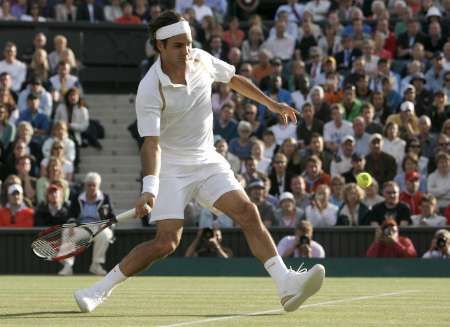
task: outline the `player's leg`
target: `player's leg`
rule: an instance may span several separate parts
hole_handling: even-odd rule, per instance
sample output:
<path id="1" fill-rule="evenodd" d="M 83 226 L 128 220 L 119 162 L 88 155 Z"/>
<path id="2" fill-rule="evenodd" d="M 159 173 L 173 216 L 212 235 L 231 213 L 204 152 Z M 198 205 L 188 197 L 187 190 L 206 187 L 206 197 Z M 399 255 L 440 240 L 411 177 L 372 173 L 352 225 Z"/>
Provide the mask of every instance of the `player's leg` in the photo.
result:
<path id="1" fill-rule="evenodd" d="M 117 285 L 124 281 L 129 277 L 134 275 L 142 271 L 158 260 L 170 255 L 177 247 L 180 241 L 182 233 L 183 220 L 177 219 L 169 219 L 167 220 L 161 220 L 157 221 L 157 234 L 153 240 L 141 243 L 131 250 L 129 254 L 117 265 L 101 280 L 90 287 L 85 289 L 77 290 L 74 295 L 76 301 L 79 307 L 82 312 L 92 312 L 99 304 L 103 303 Z"/>

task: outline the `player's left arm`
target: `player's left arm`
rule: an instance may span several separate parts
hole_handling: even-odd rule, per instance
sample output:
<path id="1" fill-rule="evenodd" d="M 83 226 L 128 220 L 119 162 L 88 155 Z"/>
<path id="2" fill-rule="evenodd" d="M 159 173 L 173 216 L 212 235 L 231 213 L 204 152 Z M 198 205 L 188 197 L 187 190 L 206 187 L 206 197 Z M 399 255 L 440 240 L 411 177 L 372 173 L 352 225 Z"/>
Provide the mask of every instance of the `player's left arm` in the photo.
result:
<path id="1" fill-rule="evenodd" d="M 240 75 L 235 74 L 231 79 L 229 83 L 230 87 L 235 91 L 246 97 L 259 103 L 266 106 L 271 111 L 278 114 L 282 117 L 284 124 L 288 124 L 290 120 L 295 123 L 297 122 L 296 114 L 298 113 L 295 109 L 284 103 L 280 103 L 275 101 L 262 92 L 253 82 L 246 78 Z"/>

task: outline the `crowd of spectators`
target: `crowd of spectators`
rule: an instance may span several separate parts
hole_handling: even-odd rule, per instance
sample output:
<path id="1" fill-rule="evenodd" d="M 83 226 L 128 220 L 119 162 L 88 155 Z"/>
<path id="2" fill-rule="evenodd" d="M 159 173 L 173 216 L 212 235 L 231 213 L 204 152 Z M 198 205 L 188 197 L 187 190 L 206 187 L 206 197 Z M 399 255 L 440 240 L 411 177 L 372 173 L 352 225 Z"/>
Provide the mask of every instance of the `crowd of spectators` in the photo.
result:
<path id="1" fill-rule="evenodd" d="M 277 8 L 272 22 L 263 22 L 256 10 L 245 23 L 228 14 L 226 0 L 175 1 L 174 7 L 191 25 L 194 47 L 199 47 L 235 66 L 236 72 L 250 79 L 274 100 L 287 103 L 298 110 L 298 124 L 283 125 L 282 121 L 265 107 L 236 94 L 226 85 L 214 85 L 212 95 L 215 147 L 226 159 L 259 210 L 263 221 L 269 227 L 298 228 L 289 241 L 297 241 L 315 227 L 378 225 L 377 242 L 402 239 L 382 234 L 386 226 L 398 232 L 398 226 L 444 226 L 450 224 L 450 1 L 403 0 L 369 1 L 289 0 Z M 18 50 L 13 41 L 6 44 L 0 66 L 0 120 L 2 199 L 6 209 L 16 193 L 23 194 L 24 201 L 12 206 L 30 208 L 19 220 L 29 227 L 42 220 L 29 218 L 34 207 L 46 202 L 49 190 L 60 187 L 65 201 L 71 198 L 71 180 L 77 164 L 78 149 L 88 137 L 89 113 L 83 100 L 83 91 L 77 73 L 81 66 L 63 35 L 54 37 L 53 51 L 47 55 L 45 34 L 37 33 L 33 41 L 33 51 L 21 53 L 21 60 L 16 59 Z M 46 20 L 130 23 L 146 23 L 168 6 L 163 2 L 137 0 L 133 3 L 112 0 L 109 5 L 96 0 L 29 3 L 25 0 L 14 2 L 3 0 L 0 18 L 41 22 Z M 193 201 L 186 209 L 186 224 L 213 229 L 233 227 L 233 221 L 221 213 L 199 208 Z M 356 174 L 368 171 L 374 179 L 370 187 L 363 189 L 356 184 Z M 147 69 L 157 55 L 148 41 L 145 49 Z M 302 247 L 290 253 L 309 253 L 314 249 Z M 373 255 L 378 247 L 373 245 L 368 252 Z M 220 250 L 222 256 L 231 254 Z"/>

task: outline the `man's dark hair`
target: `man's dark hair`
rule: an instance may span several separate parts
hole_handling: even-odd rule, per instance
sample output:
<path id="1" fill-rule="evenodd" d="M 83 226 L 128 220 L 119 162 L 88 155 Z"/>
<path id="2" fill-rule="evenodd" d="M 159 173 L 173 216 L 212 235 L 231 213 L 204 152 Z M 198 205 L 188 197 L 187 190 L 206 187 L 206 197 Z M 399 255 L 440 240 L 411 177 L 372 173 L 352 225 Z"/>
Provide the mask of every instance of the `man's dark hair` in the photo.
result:
<path id="1" fill-rule="evenodd" d="M 184 20 L 181 15 L 173 11 L 164 11 L 161 15 L 151 20 L 148 26 L 149 27 L 150 41 L 155 51 L 159 52 L 156 46 L 156 32 L 159 28 L 173 24 L 178 22 Z M 167 39 L 162 41 L 165 47 L 167 40 Z"/>

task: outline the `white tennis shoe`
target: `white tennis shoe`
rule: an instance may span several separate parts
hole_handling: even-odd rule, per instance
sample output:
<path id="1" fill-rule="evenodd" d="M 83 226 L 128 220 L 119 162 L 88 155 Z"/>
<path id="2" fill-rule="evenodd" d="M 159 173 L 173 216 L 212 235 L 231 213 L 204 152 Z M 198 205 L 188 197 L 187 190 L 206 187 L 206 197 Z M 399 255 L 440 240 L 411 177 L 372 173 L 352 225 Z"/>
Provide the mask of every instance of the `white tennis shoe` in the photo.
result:
<path id="1" fill-rule="evenodd" d="M 325 269 L 323 265 L 317 264 L 312 267 L 308 272 L 306 268 L 301 269 L 301 265 L 298 271 L 290 269 L 284 284 L 284 286 L 280 293 L 281 303 L 285 311 L 290 312 L 294 311 L 300 307 L 307 299 L 319 291 L 322 285 L 325 275 Z"/>
<path id="2" fill-rule="evenodd" d="M 110 291 L 106 293 L 95 289 L 89 288 L 84 289 L 80 289 L 74 292 L 74 297 L 79 307 L 81 312 L 92 312 L 96 307 L 104 302 L 111 293 Z"/>

